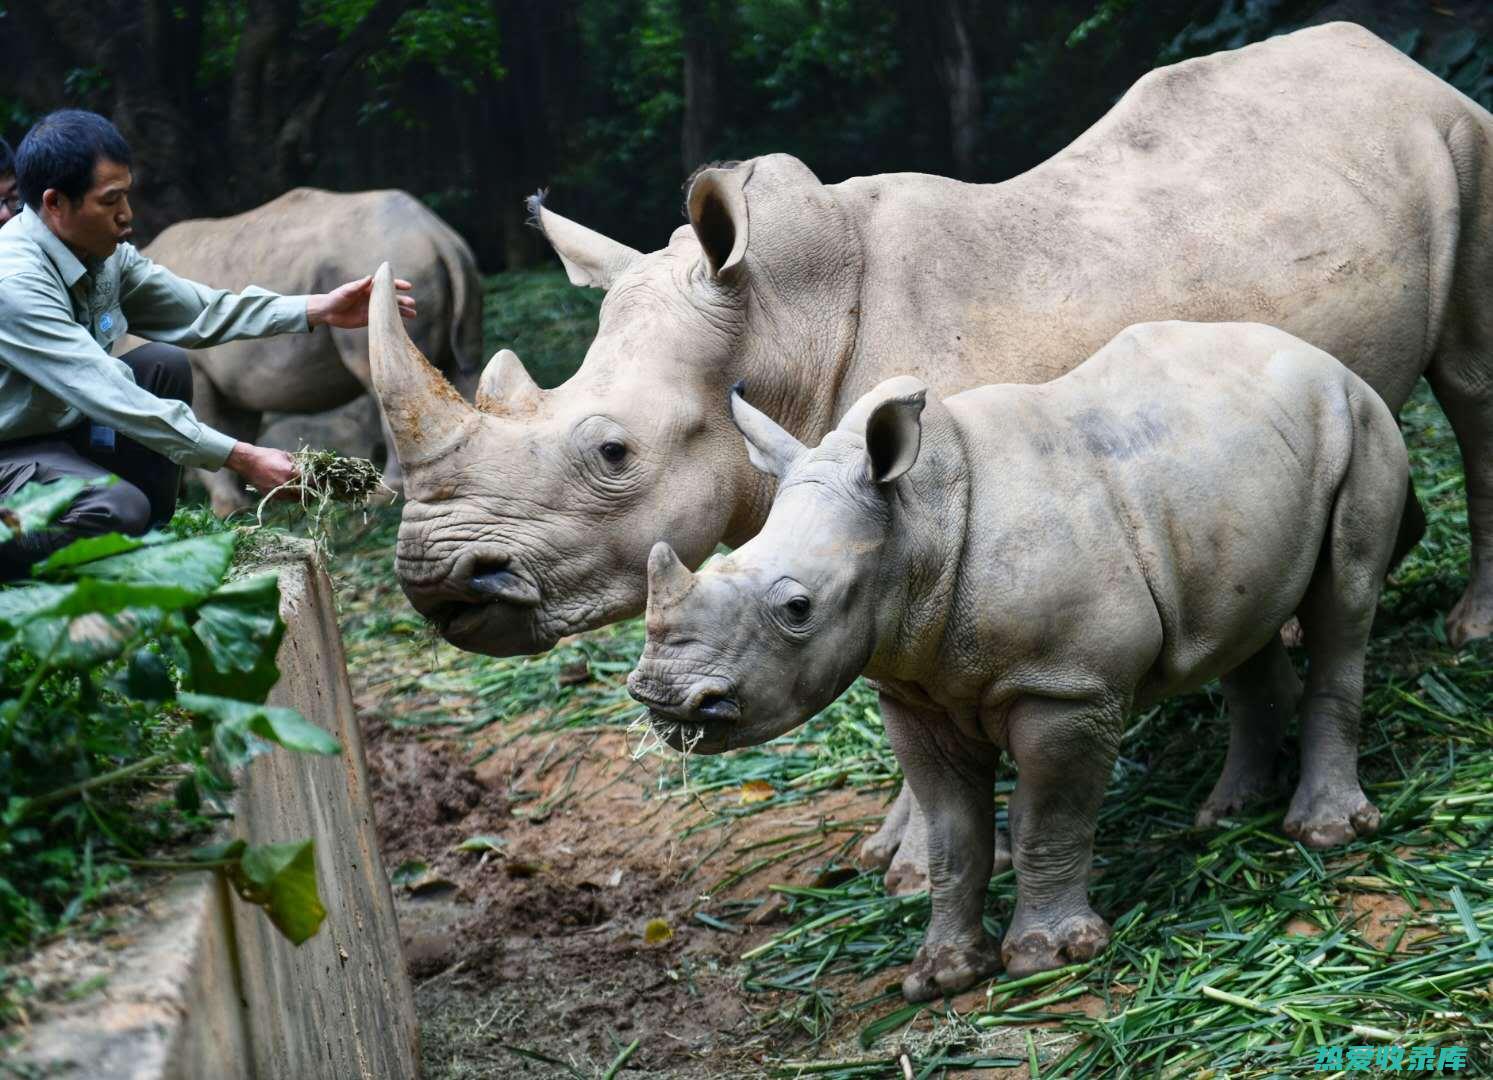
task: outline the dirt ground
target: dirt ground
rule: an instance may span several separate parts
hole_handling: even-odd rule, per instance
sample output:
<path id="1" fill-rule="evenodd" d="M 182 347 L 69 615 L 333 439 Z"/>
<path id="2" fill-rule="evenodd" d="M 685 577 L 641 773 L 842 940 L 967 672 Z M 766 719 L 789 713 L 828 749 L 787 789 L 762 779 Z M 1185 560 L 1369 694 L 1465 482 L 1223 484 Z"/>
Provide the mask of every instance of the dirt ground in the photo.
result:
<path id="1" fill-rule="evenodd" d="M 371 719 L 366 726 L 370 770 L 386 866 L 425 863 L 395 890 L 422 1022 L 424 1062 L 429 1078 L 569 1074 L 563 1067 L 521 1055 L 520 1050 L 565 1062 L 584 1076 L 598 1075 L 636 1038 L 626 1071 L 673 1077 L 761 1076 L 765 1054 L 779 1059 L 785 1049 L 759 1034 L 753 1011 L 771 1011 L 771 995 L 755 995 L 748 1006 L 734 970 L 737 955 L 774 933 L 772 881 L 813 882 L 825 859 L 873 827 L 883 810 L 883 798 L 868 792 L 835 792 L 806 815 L 801 807 L 757 815 L 729 830 L 716 827 L 681 835 L 709 814 L 688 797 L 659 798 L 656 777 L 663 759 L 633 760 L 625 733 L 523 735 L 504 745 L 464 749 Z M 738 867 L 743 850 L 767 837 L 822 828 L 825 842 L 812 852 L 709 894 L 705 890 Z M 701 910 L 739 928 L 739 934 L 711 928 L 693 918 Z M 457 850 L 472 837 L 493 838 L 481 851 Z M 751 927 L 738 914 L 758 900 Z M 492 750 L 475 768 L 465 763 Z"/>

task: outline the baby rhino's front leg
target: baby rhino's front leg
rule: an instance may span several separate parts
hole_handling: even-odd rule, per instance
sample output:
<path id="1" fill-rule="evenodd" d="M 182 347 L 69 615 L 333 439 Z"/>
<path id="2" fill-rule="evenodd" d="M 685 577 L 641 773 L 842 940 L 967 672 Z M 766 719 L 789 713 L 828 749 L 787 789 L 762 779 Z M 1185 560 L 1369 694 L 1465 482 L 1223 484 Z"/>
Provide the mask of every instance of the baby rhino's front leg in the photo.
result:
<path id="1" fill-rule="evenodd" d="M 1042 699 L 1023 703 L 1011 712 L 1008 729 L 1009 747 L 1018 767 L 1018 779 L 1009 810 L 1017 885 L 1016 909 L 1000 950 L 1008 975 L 1018 977 L 1089 959 L 1109 944 L 1110 928 L 1088 905 L 1087 886 L 1097 814 L 1118 749 L 1124 706 L 1116 701 L 1069 701 Z"/>
<path id="2" fill-rule="evenodd" d="M 994 746 L 963 736 L 948 719 L 936 712 L 909 709 L 882 696 L 882 712 L 889 739 L 927 821 L 929 887 L 932 910 L 926 937 L 903 983 L 903 995 L 910 1001 L 922 1001 L 963 991 L 1000 969 L 998 948 L 982 926 L 983 905 L 991 873 L 994 814 L 992 784 L 997 752 Z"/>

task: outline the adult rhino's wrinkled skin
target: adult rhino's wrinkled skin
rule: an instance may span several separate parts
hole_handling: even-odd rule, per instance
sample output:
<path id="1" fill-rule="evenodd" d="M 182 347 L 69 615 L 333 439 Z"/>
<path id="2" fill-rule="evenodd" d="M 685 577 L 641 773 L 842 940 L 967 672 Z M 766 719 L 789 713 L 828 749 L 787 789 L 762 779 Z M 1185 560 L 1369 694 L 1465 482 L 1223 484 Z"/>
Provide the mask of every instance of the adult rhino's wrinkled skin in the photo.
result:
<path id="1" fill-rule="evenodd" d="M 212 286 L 239 290 L 252 283 L 286 294 L 322 292 L 367 274 L 384 259 L 396 261 L 418 300 L 418 315 L 408 331 L 443 372 L 470 391 L 481 359 L 481 285 L 472 251 L 452 229 L 413 196 L 393 189 L 342 194 L 300 187 L 237 217 L 183 221 L 165 230 L 143 253 L 177 273 Z M 307 334 L 238 342 L 189 353 L 194 373 L 194 412 L 207 424 L 246 442 L 257 442 L 264 413 L 316 414 L 343 405 L 371 388 L 366 331 L 320 327 Z M 248 499 L 232 472 L 199 472 L 220 515 L 248 505 Z M 396 491 L 402 486 L 399 465 L 391 444 L 383 482 Z"/>
<path id="2" fill-rule="evenodd" d="M 1269 671 L 1289 665 L 1277 629 L 1298 611 L 1311 663 L 1302 706 L 1302 776 L 1284 823 L 1287 832 L 1312 848 L 1342 844 L 1376 829 L 1380 815 L 1358 784 L 1357 751 L 1365 647 L 1407 489 L 1408 459 L 1392 414 L 1373 390 L 1327 354 L 1270 326 L 1171 323 L 1130 327 L 1074 371 L 1044 386 L 989 386 L 926 404 L 922 381 L 900 376 L 867 393 L 813 451 L 738 397 L 731 405 L 754 462 L 780 480 L 762 532 L 695 575 L 661 542 L 650 558 L 647 645 L 628 686 L 674 746 L 708 754 L 762 742 L 811 717 L 863 673 L 879 684 L 888 736 L 927 819 L 933 908 L 927 938 L 902 986 L 912 1001 L 962 991 L 1003 964 L 1015 977 L 1089 959 L 1108 942 L 1109 927 L 1087 904 L 1087 883 L 1095 820 L 1129 712 L 1222 676 L 1234 724 L 1256 736 L 1230 751 L 1273 753 L 1294 698 L 1268 699 Z M 992 863 L 992 768 L 1004 749 L 1020 770 L 1009 808 L 1017 883 L 1016 909 L 998 955 L 980 920 Z"/>
<path id="3" fill-rule="evenodd" d="M 1047 163 L 1000 185 L 970 185 L 918 173 L 863 177 L 826 187 L 799 160 L 780 154 L 701 172 L 688 189 L 689 220 L 660 252 L 639 253 L 536 205 L 536 217 L 574 282 L 608 289 L 598 333 L 578 373 L 560 388 L 539 392 L 510 353 L 494 361 L 480 410 L 445 396 L 404 344 L 392 314 L 372 337 L 375 382 L 387 412 L 413 418 L 393 428 L 410 480 L 396 568 L 409 599 L 457 646 L 498 655 L 542 651 L 564 635 L 638 613 L 645 601 L 645 561 L 654 542 L 666 539 L 687 565 L 696 567 L 718 544 L 741 545 L 764 521 L 773 487 L 751 468 L 719 406 L 722 387 L 744 379 L 754 399 L 798 438 L 817 441 L 866 390 L 899 371 L 914 374 L 940 395 L 988 383 L 1038 383 L 1065 373 L 1128 325 L 1160 318 L 1275 324 L 1340 358 L 1397 410 L 1425 373 L 1458 433 L 1468 477 L 1473 579 L 1446 622 L 1455 643 L 1493 630 L 1493 304 L 1493 116 L 1360 27 L 1336 23 L 1153 71 L 1092 128 Z M 902 804 L 868 848 L 897 890 L 921 883 L 922 815 Z M 1229 804 L 1260 787 L 1260 778 L 1240 778 Z"/>

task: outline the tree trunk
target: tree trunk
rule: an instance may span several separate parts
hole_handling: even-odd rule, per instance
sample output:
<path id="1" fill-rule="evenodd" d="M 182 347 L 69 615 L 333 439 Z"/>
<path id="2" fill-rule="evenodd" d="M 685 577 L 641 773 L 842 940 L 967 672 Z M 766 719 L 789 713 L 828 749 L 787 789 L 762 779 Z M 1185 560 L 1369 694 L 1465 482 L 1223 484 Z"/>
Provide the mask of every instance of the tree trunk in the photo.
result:
<path id="1" fill-rule="evenodd" d="M 939 0 L 934 37 L 938 47 L 937 72 L 947 100 L 952 155 L 959 179 L 972 179 L 975 173 L 975 155 L 980 133 L 981 99 L 978 72 L 969 28 L 972 22 L 966 10 L 964 0 Z"/>
<path id="2" fill-rule="evenodd" d="M 718 133 L 721 57 L 719 15 L 712 0 L 681 0 L 680 9 L 683 55 L 684 112 L 682 138 L 682 156 L 685 176 L 710 159 Z"/>

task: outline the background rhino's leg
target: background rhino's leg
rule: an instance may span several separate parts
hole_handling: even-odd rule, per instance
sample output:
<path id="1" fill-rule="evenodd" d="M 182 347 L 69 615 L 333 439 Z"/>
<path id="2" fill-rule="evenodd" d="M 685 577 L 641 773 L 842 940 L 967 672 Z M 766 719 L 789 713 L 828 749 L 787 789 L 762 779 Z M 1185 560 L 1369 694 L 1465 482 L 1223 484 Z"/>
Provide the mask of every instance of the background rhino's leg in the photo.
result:
<path id="1" fill-rule="evenodd" d="M 1471 551 L 1469 584 L 1446 620 L 1447 638 L 1456 647 L 1493 633 L 1493 306 L 1487 301 L 1493 282 L 1493 126 L 1481 113 L 1476 123 L 1455 125 L 1447 137 L 1454 152 L 1462 206 L 1448 308 L 1426 376 L 1457 437 L 1464 467 Z"/>
<path id="2" fill-rule="evenodd" d="M 1445 620 L 1448 640 L 1454 647 L 1493 634 L 1493 325 L 1489 327 L 1480 350 L 1438 358 L 1427 377 L 1456 435 L 1464 466 L 1470 546 L 1470 579 L 1464 592 Z M 1492 310 L 1483 316 L 1492 325 Z"/>
<path id="3" fill-rule="evenodd" d="M 191 352 L 193 379 L 193 412 L 200 421 L 237 440 L 254 444 L 258 440 L 262 424 L 263 413 L 232 405 L 229 400 L 213 383 L 207 373 L 206 351 Z M 207 491 L 214 513 L 221 517 L 252 506 L 253 502 L 238 475 L 225 467 L 215 472 L 199 469 L 194 471 Z"/>
<path id="4" fill-rule="evenodd" d="M 1221 682 L 1227 703 L 1231 730 L 1228 752 L 1222 774 L 1196 815 L 1196 825 L 1206 828 L 1276 790 L 1278 757 L 1286 719 L 1294 713 L 1302 688 L 1279 634 L 1246 662 L 1223 676 Z"/>
<path id="5" fill-rule="evenodd" d="M 911 1001 L 920 1001 L 964 990 L 1000 968 L 997 946 L 984 929 L 982 915 L 990 875 L 994 825 L 993 773 L 998 754 L 994 745 L 966 738 L 941 713 L 915 710 L 883 698 L 883 716 L 888 736 L 909 784 L 926 814 L 927 856 L 932 910 L 926 938 L 903 982 L 903 994 Z"/>
<path id="6" fill-rule="evenodd" d="M 1321 556 L 1298 610 L 1305 637 L 1309 665 L 1301 722 L 1301 776 L 1284 823 L 1285 832 L 1310 847 L 1321 848 L 1347 843 L 1376 831 L 1381 815 L 1363 792 L 1358 777 L 1359 733 L 1366 648 L 1403 501 L 1405 457 L 1397 428 L 1369 426 L 1368 420 L 1357 415 L 1353 439 L 1353 453 L 1333 507 Z"/>
<path id="7" fill-rule="evenodd" d="M 1117 752 L 1125 706 L 1117 698 L 1093 701 L 1032 700 L 1013 709 L 1008 728 L 1009 747 L 1020 772 L 1011 801 L 1010 817 L 1017 888 L 1015 911 L 1000 950 L 1008 974 L 1017 977 L 1089 959 L 1109 943 L 1109 926 L 1089 907 L 1087 886 L 1097 814 Z"/>
<path id="8" fill-rule="evenodd" d="M 928 828 L 926 816 L 909 786 L 905 783 L 882 828 L 863 848 L 864 859 L 873 841 L 893 845 L 887 861 L 879 862 L 885 868 L 884 887 L 888 895 L 907 895 L 926 890 L 929 886 L 928 869 Z M 992 873 L 1001 873 L 1013 865 L 1008 832 L 997 827 L 994 833 Z M 879 863 L 867 859 L 866 865 L 875 866 Z"/>

